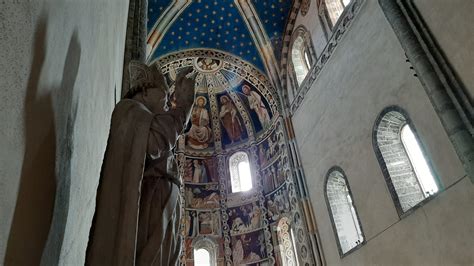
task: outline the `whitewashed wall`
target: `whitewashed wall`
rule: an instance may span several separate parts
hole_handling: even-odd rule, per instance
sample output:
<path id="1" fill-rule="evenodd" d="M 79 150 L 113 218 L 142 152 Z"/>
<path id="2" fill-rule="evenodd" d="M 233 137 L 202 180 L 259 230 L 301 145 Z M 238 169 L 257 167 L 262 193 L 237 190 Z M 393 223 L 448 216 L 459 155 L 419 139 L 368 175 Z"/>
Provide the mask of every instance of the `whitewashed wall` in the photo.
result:
<path id="1" fill-rule="evenodd" d="M 115 104 L 116 87 L 119 91 L 121 86 L 125 33 L 128 8 L 128 0 L 112 1 L 96 0 L 70 1 L 66 0 L 46 1 L 7 1 L 0 1 L 0 96 L 0 208 L 0 264 L 13 265 L 38 265 L 44 251 L 43 262 L 47 265 L 83 265 L 90 226 L 95 205 L 95 194 L 109 129 L 111 113 Z M 55 197 L 57 201 L 54 220 L 52 216 Z M 46 244 L 49 233 L 50 243 Z"/>
<path id="2" fill-rule="evenodd" d="M 474 186 L 466 175 L 442 126 L 419 80 L 414 75 L 399 43 L 376 0 L 366 0 L 359 13 L 307 94 L 299 108 L 292 117 L 296 136 L 326 260 L 328 265 L 366 265 L 370 264 L 393 265 L 425 265 L 474 264 L 474 247 L 473 243 L 474 229 Z M 408 112 L 444 187 L 442 192 L 435 198 L 403 219 L 399 218 L 374 152 L 372 141 L 372 128 L 379 113 L 389 105 L 397 105 Z M 324 179 L 328 170 L 336 164 L 346 172 L 367 243 L 359 249 L 341 259 L 338 253 L 335 236 L 324 197 Z M 304 18 L 299 14 L 295 27 L 302 23 L 314 34 L 313 41 L 317 50 L 321 43 L 315 1 L 313 1 L 308 14 Z M 459 64 L 460 73 L 468 71 L 474 59 L 469 45 L 460 45 L 464 63 Z M 459 24 L 466 25 L 470 23 L 466 16 Z M 455 15 L 457 11 L 452 7 L 448 14 Z M 464 74 L 466 81 L 473 75 Z M 431 13 L 433 22 L 438 19 Z M 472 36 L 465 36 L 468 43 Z M 434 34 L 443 35 L 444 31 Z"/>

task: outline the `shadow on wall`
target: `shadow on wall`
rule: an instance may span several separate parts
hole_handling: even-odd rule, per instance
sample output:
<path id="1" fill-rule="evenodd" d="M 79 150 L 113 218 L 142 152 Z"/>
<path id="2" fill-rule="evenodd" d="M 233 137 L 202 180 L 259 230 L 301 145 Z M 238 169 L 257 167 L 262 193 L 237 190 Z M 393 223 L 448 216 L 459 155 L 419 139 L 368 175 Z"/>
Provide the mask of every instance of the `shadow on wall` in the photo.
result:
<path id="1" fill-rule="evenodd" d="M 33 42 L 33 55 L 31 69 L 24 104 L 25 151 L 23 162 L 20 184 L 16 206 L 9 236 L 5 260 L 5 265 L 39 265 L 44 251 L 43 262 L 49 265 L 57 265 L 64 235 L 69 204 L 71 171 L 72 139 L 78 104 L 74 99 L 73 90 L 78 71 L 81 53 L 80 45 L 76 31 L 71 37 L 64 66 L 62 80 L 59 87 L 55 86 L 51 88 L 39 88 L 39 81 L 46 54 L 47 16 L 43 13 L 38 21 Z"/>

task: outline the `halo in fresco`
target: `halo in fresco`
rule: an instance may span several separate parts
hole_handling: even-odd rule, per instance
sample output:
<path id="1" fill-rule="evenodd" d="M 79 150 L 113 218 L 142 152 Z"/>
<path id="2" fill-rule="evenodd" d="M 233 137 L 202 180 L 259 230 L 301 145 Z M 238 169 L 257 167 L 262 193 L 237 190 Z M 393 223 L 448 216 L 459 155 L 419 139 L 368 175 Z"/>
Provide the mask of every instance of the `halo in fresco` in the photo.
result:
<path id="1" fill-rule="evenodd" d="M 185 131 L 184 137 L 177 149 L 184 150 L 189 154 L 197 156 L 208 156 L 230 150 L 237 150 L 264 137 L 265 133 L 275 121 L 279 113 L 279 107 L 276 101 L 277 95 L 264 74 L 245 61 L 220 51 L 210 50 L 188 50 L 176 54 L 168 55 L 154 62 L 161 66 L 162 71 L 171 87 L 181 68 L 192 66 L 197 73 L 196 82 L 196 98 L 189 123 Z"/>

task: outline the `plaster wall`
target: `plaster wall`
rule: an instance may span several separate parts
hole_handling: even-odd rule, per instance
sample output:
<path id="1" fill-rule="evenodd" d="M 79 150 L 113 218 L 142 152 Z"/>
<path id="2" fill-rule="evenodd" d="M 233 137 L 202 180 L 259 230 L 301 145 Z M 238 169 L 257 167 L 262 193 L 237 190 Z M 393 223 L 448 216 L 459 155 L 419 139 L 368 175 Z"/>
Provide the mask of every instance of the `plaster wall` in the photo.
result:
<path id="1" fill-rule="evenodd" d="M 376 1 L 366 0 L 351 27 L 342 38 L 336 49 L 306 95 L 301 105 L 292 117 L 297 141 L 327 265 L 423 265 L 474 264 L 474 246 L 472 241 L 474 233 L 474 193 L 473 185 L 469 180 L 419 80 L 415 76 L 396 37 Z M 399 218 L 374 151 L 372 143 L 372 131 L 376 118 L 383 109 L 391 105 L 398 105 L 408 113 L 426 151 L 443 186 L 442 191 L 436 197 L 403 218 Z M 365 236 L 366 243 L 357 250 L 340 258 L 324 195 L 324 182 L 327 171 L 336 164 L 346 172 Z"/>
<path id="2" fill-rule="evenodd" d="M 474 1 L 460 0 L 453 0 L 449 1 L 439 0 L 413 0 L 415 4 L 432 34 L 458 76 L 465 86 L 470 98 L 471 102 L 474 101 L 474 75 L 472 74 L 474 69 L 474 52 L 472 48 L 474 45 L 474 25 L 472 17 L 474 8 Z"/>
<path id="3" fill-rule="evenodd" d="M 128 0 L 109 1 L 97 0 L 70 1 L 65 0 L 39 1 L 0 1 L 0 96 L 0 215 L 0 264 L 11 265 L 39 265 L 41 258 L 44 265 L 83 265 L 90 226 L 95 205 L 95 197 L 99 175 L 107 140 L 111 114 L 121 87 L 125 35 L 128 7 Z"/>

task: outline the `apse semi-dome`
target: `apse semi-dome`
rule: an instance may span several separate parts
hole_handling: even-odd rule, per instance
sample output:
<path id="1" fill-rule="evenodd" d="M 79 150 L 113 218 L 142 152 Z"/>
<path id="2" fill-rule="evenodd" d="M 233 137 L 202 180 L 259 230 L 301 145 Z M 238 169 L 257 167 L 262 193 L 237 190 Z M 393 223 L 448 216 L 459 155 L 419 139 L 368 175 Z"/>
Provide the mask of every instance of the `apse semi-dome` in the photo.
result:
<path id="1" fill-rule="evenodd" d="M 184 67 L 192 66 L 197 73 L 196 82 L 196 98 L 190 121 L 185 131 L 184 137 L 180 138 L 178 149 L 192 155 L 207 156 L 225 153 L 242 148 L 250 143 L 255 143 L 264 137 L 278 116 L 277 99 L 275 90 L 270 84 L 265 75 L 250 64 L 229 54 L 215 50 L 190 50 L 168 55 L 154 62 L 160 66 L 169 84 L 173 84 L 176 74 Z"/>
<path id="2" fill-rule="evenodd" d="M 193 67 L 193 71 L 197 72 L 196 83 L 196 97 L 190 121 L 175 150 L 182 181 L 181 189 L 183 197 L 182 206 L 181 234 L 183 238 L 183 252 L 180 259 L 181 263 L 189 265 L 200 259 L 199 254 L 210 254 L 206 258 L 217 265 L 272 265 L 282 260 L 282 254 L 289 264 L 295 264 L 295 248 L 299 249 L 302 260 L 312 265 L 311 259 L 308 255 L 309 246 L 299 208 L 284 135 L 284 122 L 280 110 L 281 106 L 277 93 L 265 75 L 250 62 L 225 52 L 207 48 L 205 49 L 191 49 L 162 56 L 153 63 L 161 68 L 172 90 L 178 72 L 185 67 Z M 294 247 L 289 237 L 290 227 L 295 233 L 297 246 Z M 283 243 L 286 248 L 279 248 Z"/>

